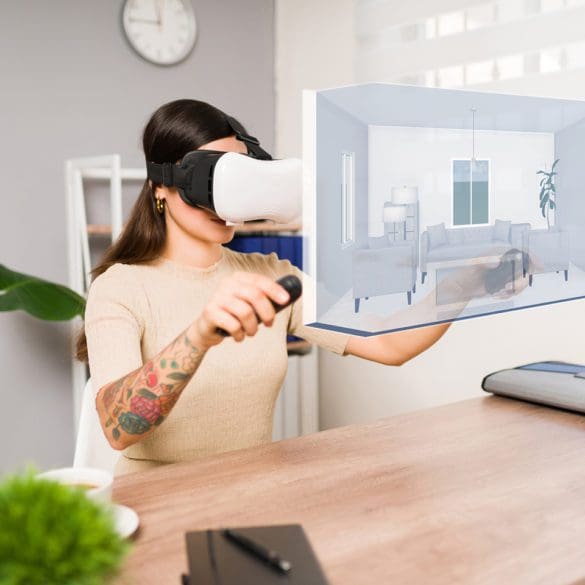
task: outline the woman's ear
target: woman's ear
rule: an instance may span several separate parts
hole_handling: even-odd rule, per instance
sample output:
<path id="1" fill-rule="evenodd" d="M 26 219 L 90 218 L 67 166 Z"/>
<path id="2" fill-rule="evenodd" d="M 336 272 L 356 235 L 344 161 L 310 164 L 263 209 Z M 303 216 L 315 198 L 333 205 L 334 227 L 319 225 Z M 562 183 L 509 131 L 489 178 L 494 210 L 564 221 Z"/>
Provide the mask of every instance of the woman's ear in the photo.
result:
<path id="1" fill-rule="evenodd" d="M 155 198 L 163 200 L 167 195 L 167 188 L 162 185 L 158 185 L 151 182 L 151 189 Z"/>

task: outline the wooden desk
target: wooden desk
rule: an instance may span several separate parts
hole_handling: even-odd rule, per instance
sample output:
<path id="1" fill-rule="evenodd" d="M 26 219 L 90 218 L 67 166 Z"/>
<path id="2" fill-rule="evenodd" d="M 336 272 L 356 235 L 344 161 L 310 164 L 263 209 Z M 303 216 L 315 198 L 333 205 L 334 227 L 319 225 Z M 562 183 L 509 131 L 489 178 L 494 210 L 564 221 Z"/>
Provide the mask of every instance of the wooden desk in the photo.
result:
<path id="1" fill-rule="evenodd" d="M 212 527 L 302 522 L 332 585 L 443 584 L 573 583 L 585 576 L 585 417 L 496 397 L 484 397 L 424 411 L 388 418 L 369 425 L 356 425 L 260 447 L 122 477 L 115 481 L 114 500 L 135 507 L 143 523 L 120 583 L 178 585 L 180 573 L 186 569 L 184 532 Z"/>

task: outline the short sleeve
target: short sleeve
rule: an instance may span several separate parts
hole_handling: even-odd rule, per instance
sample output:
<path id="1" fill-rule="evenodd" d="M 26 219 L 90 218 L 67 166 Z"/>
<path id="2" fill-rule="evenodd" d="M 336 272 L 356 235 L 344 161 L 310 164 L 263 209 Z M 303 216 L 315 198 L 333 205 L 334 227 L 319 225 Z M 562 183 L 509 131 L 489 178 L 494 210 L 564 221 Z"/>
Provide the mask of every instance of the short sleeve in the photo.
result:
<path id="1" fill-rule="evenodd" d="M 87 341 L 90 375 L 96 392 L 105 385 L 116 380 L 142 366 L 141 343 L 144 322 L 137 309 L 137 304 L 141 296 L 138 284 L 116 271 L 116 265 L 94 280 L 90 288 L 85 309 L 85 330 Z"/>
<path id="2" fill-rule="evenodd" d="M 289 334 L 297 336 L 330 351 L 341 355 L 345 355 L 345 349 L 350 335 L 343 333 L 313 327 L 309 327 L 303 324 L 303 300 L 309 292 L 306 286 L 302 295 L 292 306 L 288 327 Z M 280 260 L 284 264 L 288 264 L 282 274 L 294 274 L 299 278 L 305 282 L 311 278 L 287 260 Z"/>

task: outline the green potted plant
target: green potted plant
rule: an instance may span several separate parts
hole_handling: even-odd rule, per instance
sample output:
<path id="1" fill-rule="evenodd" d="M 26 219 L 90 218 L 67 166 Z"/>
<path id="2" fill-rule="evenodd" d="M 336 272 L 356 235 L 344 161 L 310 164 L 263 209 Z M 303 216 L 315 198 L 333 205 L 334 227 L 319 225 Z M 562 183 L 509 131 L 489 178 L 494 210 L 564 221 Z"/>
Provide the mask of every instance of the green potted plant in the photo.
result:
<path id="1" fill-rule="evenodd" d="M 113 516 L 107 505 L 90 499 L 82 489 L 36 477 L 31 470 L 22 474 L 9 476 L 0 483 L 0 582 L 4 585 L 102 585 L 109 582 L 118 572 L 130 546 L 115 530 Z"/>
<path id="2" fill-rule="evenodd" d="M 542 216 L 546 218 L 548 230 L 550 227 L 550 219 L 549 217 L 550 211 L 556 209 L 556 195 L 555 176 L 558 174 L 555 169 L 560 159 L 556 159 L 552 166 L 551 171 L 541 170 L 537 171 L 537 175 L 543 175 L 540 181 L 539 206 L 541 210 Z"/>
<path id="3" fill-rule="evenodd" d="M 0 264 L 0 311 L 6 311 L 23 310 L 40 319 L 54 321 L 62 321 L 69 320 L 77 316 L 83 316 L 85 305 L 85 299 L 74 291 L 64 286 L 22 273 L 15 272 Z"/>

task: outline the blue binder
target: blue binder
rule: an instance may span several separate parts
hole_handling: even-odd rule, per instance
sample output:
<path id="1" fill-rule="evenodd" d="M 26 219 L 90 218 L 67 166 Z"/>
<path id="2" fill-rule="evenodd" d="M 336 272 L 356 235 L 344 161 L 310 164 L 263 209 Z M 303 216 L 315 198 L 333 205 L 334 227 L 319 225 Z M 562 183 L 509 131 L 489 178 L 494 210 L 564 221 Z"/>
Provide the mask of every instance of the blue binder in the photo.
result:
<path id="1" fill-rule="evenodd" d="M 302 270 L 302 236 L 263 236 L 243 235 L 237 236 L 225 246 L 236 251 L 245 253 L 258 252 L 265 254 L 269 254 L 275 252 L 280 259 L 287 259 L 294 265 Z"/>

